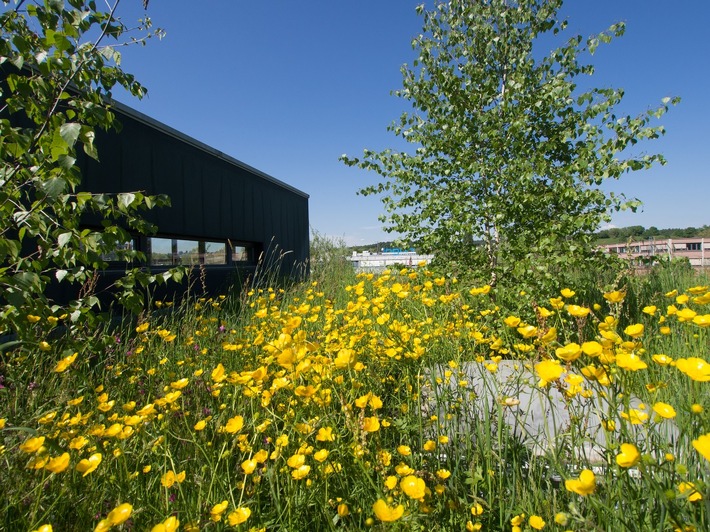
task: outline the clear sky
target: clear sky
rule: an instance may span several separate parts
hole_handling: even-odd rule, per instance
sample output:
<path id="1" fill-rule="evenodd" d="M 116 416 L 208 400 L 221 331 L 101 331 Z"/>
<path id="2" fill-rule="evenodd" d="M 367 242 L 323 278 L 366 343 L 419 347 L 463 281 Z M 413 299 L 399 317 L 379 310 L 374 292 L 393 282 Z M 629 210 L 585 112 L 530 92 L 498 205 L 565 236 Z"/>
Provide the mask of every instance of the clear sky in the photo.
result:
<path id="1" fill-rule="evenodd" d="M 385 129 L 407 107 L 405 102 L 389 94 L 401 86 L 400 66 L 414 59 L 410 41 L 421 29 L 421 19 L 414 10 L 419 0 L 311 0 L 303 2 L 268 0 L 248 1 L 238 0 L 151 0 L 148 12 L 155 26 L 166 30 L 165 39 L 150 41 L 147 46 L 123 48 L 123 67 L 148 88 L 148 96 L 141 101 L 119 93 L 116 99 L 186 134 L 310 194 L 310 225 L 320 234 L 342 238 L 350 245 L 367 244 L 394 238 L 383 231 L 377 216 L 383 211 L 379 199 L 355 195 L 358 188 L 377 181 L 378 175 L 342 165 L 339 155 L 361 156 L 363 149 L 401 148 L 403 142 Z M 629 174 L 607 188 L 644 201 L 643 212 L 617 214 L 611 222 L 617 226 L 640 225 L 664 228 L 710 225 L 710 58 L 710 41 L 707 37 L 710 4 L 709 0 L 685 0 L 672 4 L 666 0 L 567 0 L 561 15 L 569 20 L 570 29 L 586 37 L 622 20 L 627 23 L 626 36 L 600 47 L 592 60 L 598 71 L 592 79 L 595 86 L 624 88 L 627 93 L 619 111 L 633 115 L 658 105 L 664 96 L 680 96 L 683 100 L 658 122 L 667 128 L 667 136 L 642 146 L 644 152 L 662 152 L 669 161 L 666 166 Z M 119 14 L 127 24 L 144 15 L 140 0 L 122 0 Z"/>

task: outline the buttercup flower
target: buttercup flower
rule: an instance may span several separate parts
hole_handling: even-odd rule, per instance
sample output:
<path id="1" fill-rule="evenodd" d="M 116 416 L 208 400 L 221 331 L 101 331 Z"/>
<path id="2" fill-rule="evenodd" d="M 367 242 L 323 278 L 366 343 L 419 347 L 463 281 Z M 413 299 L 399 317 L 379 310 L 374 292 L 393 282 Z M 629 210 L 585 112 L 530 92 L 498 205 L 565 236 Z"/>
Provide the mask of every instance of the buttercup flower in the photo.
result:
<path id="1" fill-rule="evenodd" d="M 565 481 L 565 486 L 567 490 L 578 494 L 584 496 L 588 495 L 594 492 L 596 488 L 596 479 L 594 473 L 588 469 L 584 469 L 577 479 L 570 479 Z"/>
<path id="2" fill-rule="evenodd" d="M 251 510 L 247 507 L 239 507 L 229 514 L 228 515 L 228 521 L 231 526 L 236 526 L 243 523 L 247 521 L 251 514 Z"/>
<path id="3" fill-rule="evenodd" d="M 59 361 L 55 367 L 54 372 L 59 373 L 63 372 L 74 362 L 77 357 L 78 353 L 74 353 L 66 357 Z"/>
<path id="4" fill-rule="evenodd" d="M 691 442 L 693 446 L 706 460 L 710 461 L 710 432 L 699 437 Z"/>
<path id="5" fill-rule="evenodd" d="M 409 475 L 400 480 L 400 487 L 406 495 L 414 499 L 422 499 L 425 494 L 426 486 L 424 480 L 413 475 Z"/>
<path id="6" fill-rule="evenodd" d="M 530 517 L 528 522 L 531 527 L 532 528 L 536 530 L 542 530 L 545 526 L 546 522 L 539 516 L 535 515 L 530 516 Z"/>
<path id="7" fill-rule="evenodd" d="M 695 381 L 702 382 L 710 381 L 710 365 L 703 359 L 696 357 L 691 357 L 687 358 L 681 358 L 676 360 L 676 368 Z"/>
<path id="8" fill-rule="evenodd" d="M 559 360 L 543 360 L 535 365 L 535 370 L 540 378 L 540 386 L 546 386 L 548 383 L 553 382 L 559 379 L 564 371 L 564 369 L 560 364 Z"/>
<path id="9" fill-rule="evenodd" d="M 51 472 L 56 474 L 60 473 L 64 471 L 68 468 L 70 461 L 70 456 L 68 452 L 66 452 L 61 455 L 57 457 L 50 459 L 46 465 L 45 464 L 45 469 Z"/>
<path id="10" fill-rule="evenodd" d="M 633 338 L 637 338 L 643 335 L 644 331 L 644 324 L 633 324 L 628 326 L 624 329 L 624 333 Z"/>
<path id="11" fill-rule="evenodd" d="M 616 457 L 616 461 L 619 466 L 624 468 L 628 468 L 632 467 L 637 464 L 640 459 L 640 454 L 637 449 L 635 445 L 627 443 L 623 443 L 620 448 L 621 452 Z"/>
<path id="12" fill-rule="evenodd" d="M 151 530 L 151 532 L 177 532 L 179 529 L 180 521 L 174 516 L 170 516 L 161 523 L 154 526 Z"/>
<path id="13" fill-rule="evenodd" d="M 213 506 L 210 511 L 210 519 L 214 522 L 219 522 L 222 518 L 222 514 L 226 511 L 229 504 L 227 500 L 225 500 Z"/>
<path id="14" fill-rule="evenodd" d="M 373 505 L 373 511 L 378 520 L 385 522 L 394 522 L 401 518 L 404 512 L 404 507 L 400 504 L 393 508 L 389 507 L 385 501 L 379 498 Z"/>
<path id="15" fill-rule="evenodd" d="M 244 422 L 243 417 L 238 415 L 233 417 L 229 419 L 225 427 L 224 426 L 224 431 L 231 434 L 238 432 L 242 429 Z"/>
<path id="16" fill-rule="evenodd" d="M 81 476 L 85 477 L 92 472 L 95 471 L 102 461 L 102 453 L 94 453 L 86 459 L 82 459 L 76 466 L 75 469 L 84 474 Z"/>
<path id="17" fill-rule="evenodd" d="M 674 408 L 669 404 L 662 402 L 658 402 L 654 404 L 653 410 L 656 414 L 662 418 L 667 419 L 671 419 L 676 416 L 676 412 Z"/>
<path id="18" fill-rule="evenodd" d="M 44 444 L 45 438 L 44 436 L 40 436 L 36 437 L 33 437 L 26 440 L 19 446 L 20 450 L 26 453 L 34 453 L 38 451 L 42 446 Z"/>

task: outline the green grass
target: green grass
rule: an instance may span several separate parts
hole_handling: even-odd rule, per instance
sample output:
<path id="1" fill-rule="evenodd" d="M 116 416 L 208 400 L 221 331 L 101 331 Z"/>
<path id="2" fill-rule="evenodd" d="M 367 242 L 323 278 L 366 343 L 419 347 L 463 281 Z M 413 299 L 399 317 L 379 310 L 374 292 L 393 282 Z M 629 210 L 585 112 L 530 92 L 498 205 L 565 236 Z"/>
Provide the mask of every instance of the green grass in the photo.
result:
<path id="1" fill-rule="evenodd" d="M 708 462 L 703 436 L 710 433 L 710 398 L 703 378 L 674 366 L 679 359 L 708 359 L 708 278 L 688 270 L 660 269 L 639 277 L 631 273 L 605 279 L 589 276 L 554 299 L 532 294 L 502 295 L 494 300 L 484 287 L 463 286 L 445 274 L 415 268 L 357 277 L 336 255 L 323 254 L 308 283 L 280 288 L 266 278 L 243 293 L 223 298 L 192 300 L 169 312 L 150 307 L 140 318 L 106 334 L 95 330 L 85 343 L 51 334 L 47 315 L 31 326 L 47 346 L 25 344 L 3 351 L 0 365 L 3 475 L 0 529 L 30 531 L 49 523 L 57 530 L 85 530 L 116 523 L 116 528 L 149 530 L 173 517 L 182 528 L 216 530 L 233 526 L 245 530 L 509 530 L 515 525 L 526 531 L 544 519 L 549 530 L 707 530 Z M 540 436 L 513 429 L 506 419 L 530 420 L 515 402 L 530 395 L 562 406 L 569 417 L 557 421 L 558 436 L 543 453 L 531 443 Z M 567 488 L 586 468 L 594 472 L 593 492 L 581 495 Z M 606 427 L 594 454 L 589 453 L 594 419 L 602 419 Z M 626 468 L 621 444 L 633 444 L 639 452 L 639 461 Z M 562 375 L 554 379 L 537 364 L 559 359 Z M 81 460 L 101 454 L 99 467 L 85 475 Z M 570 315 L 569 304 L 590 309 L 584 318 Z M 508 379 L 499 379 L 505 365 L 515 363 Z M 614 302 L 613 287 L 625 294 L 621 302 Z M 572 356 L 574 343 L 588 350 Z M 58 458 L 66 454 L 66 470 Z"/>

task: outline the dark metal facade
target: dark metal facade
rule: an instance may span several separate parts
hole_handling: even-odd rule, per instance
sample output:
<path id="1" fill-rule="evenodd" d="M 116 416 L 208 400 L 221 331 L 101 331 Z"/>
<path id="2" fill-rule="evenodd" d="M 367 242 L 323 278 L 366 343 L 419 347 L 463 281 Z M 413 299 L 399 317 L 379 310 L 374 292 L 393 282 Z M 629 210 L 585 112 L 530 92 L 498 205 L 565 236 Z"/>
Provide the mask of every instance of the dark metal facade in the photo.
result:
<path id="1" fill-rule="evenodd" d="M 229 246 L 246 246 L 250 259 L 236 263 L 229 258 L 224 265 L 207 265 L 203 268 L 211 292 L 223 290 L 236 280 L 252 275 L 259 259 L 282 277 L 306 276 L 308 272 L 309 239 L 308 198 L 307 194 L 125 106 L 118 104 L 113 107 L 122 126 L 120 132 L 95 132 L 100 163 L 84 156 L 80 162 L 83 178 L 83 188 L 88 191 L 112 193 L 142 191 L 146 194 L 167 194 L 171 200 L 171 206 L 146 211 L 144 217 L 159 228 L 156 237 L 224 242 Z M 139 250 L 150 253 L 150 239 L 137 236 L 135 244 Z M 101 223 L 99 219 L 87 220 L 90 225 Z M 166 269 L 151 266 L 152 270 Z"/>

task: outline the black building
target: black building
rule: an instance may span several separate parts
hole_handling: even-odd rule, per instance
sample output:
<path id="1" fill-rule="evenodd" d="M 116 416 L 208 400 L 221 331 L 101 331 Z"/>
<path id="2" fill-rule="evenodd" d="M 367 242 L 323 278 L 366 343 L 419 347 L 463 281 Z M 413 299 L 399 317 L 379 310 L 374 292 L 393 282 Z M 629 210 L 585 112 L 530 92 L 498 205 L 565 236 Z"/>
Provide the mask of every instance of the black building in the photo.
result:
<path id="1" fill-rule="evenodd" d="M 308 274 L 309 242 L 308 195 L 297 189 L 117 102 L 112 107 L 121 126 L 120 133 L 97 130 L 95 142 L 101 162 L 85 156 L 79 161 L 83 179 L 82 189 L 92 192 L 114 193 L 140 191 L 148 195 L 165 194 L 171 198 L 171 206 L 145 211 L 144 218 L 158 227 L 158 233 L 150 237 L 139 235 L 125 244 L 147 254 L 147 266 L 154 272 L 161 272 L 174 265 L 192 265 L 194 276 L 201 272 L 204 283 L 211 294 L 223 291 L 254 275 L 258 261 L 264 264 L 270 275 L 285 277 L 303 277 Z M 124 264 L 110 262 L 100 284 L 106 286 L 126 269 Z M 176 294 L 174 287 L 161 295 L 170 297 Z M 88 225 L 100 225 L 100 219 L 87 220 Z"/>

